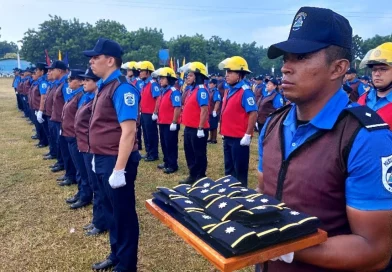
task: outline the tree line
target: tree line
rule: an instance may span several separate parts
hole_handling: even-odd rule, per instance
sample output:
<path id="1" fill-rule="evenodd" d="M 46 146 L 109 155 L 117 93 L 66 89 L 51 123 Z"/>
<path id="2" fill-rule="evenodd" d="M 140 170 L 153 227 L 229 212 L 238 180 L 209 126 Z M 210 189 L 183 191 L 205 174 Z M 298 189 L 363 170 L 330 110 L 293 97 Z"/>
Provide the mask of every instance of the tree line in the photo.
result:
<path id="1" fill-rule="evenodd" d="M 271 73 L 271 68 L 275 67 L 275 73 L 280 74 L 280 69 L 283 63 L 281 58 L 271 60 L 267 58 L 267 49 L 262 46 L 257 46 L 255 42 L 242 44 L 215 36 L 208 39 L 201 34 L 191 36 L 185 35 L 180 35 L 169 40 L 164 40 L 164 34 L 161 29 L 153 28 L 141 28 L 135 31 L 128 31 L 124 25 L 116 21 L 102 19 L 93 24 L 80 22 L 79 19 L 65 20 L 58 16 L 49 15 L 50 19 L 45 21 L 39 25 L 38 29 L 28 29 L 21 40 L 23 44 L 20 53 L 22 58 L 33 63 L 45 60 L 44 49 L 48 50 L 51 59 L 57 59 L 59 49 L 63 53 L 68 52 L 70 66 L 76 68 L 85 68 L 89 60 L 80 53 L 84 50 L 92 48 L 99 37 L 104 37 L 115 40 L 122 46 L 125 52 L 123 62 L 134 60 L 134 61 L 149 60 L 157 67 L 159 67 L 158 50 L 163 49 L 169 49 L 170 57 L 180 60 L 181 65 L 184 57 L 187 61 L 200 61 L 209 65 L 209 73 L 219 73 L 217 64 L 225 58 L 236 55 L 244 57 L 247 61 L 250 68 L 255 75 Z M 384 36 L 377 35 L 365 40 L 356 34 L 353 38 L 353 55 L 357 58 L 353 62 L 353 66 L 358 66 L 357 64 L 367 51 L 387 41 L 392 41 L 392 35 Z M 15 53 L 18 49 L 15 43 L 3 41 L 0 45 L 0 59 L 8 53 Z"/>

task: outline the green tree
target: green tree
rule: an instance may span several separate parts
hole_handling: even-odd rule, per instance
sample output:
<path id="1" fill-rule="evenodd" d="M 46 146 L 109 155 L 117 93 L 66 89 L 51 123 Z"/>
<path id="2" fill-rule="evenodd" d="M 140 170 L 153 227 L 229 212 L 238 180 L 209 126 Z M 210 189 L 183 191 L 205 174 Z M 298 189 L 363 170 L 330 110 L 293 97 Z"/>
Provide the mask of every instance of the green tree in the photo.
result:
<path id="1" fill-rule="evenodd" d="M 6 57 L 5 56 L 6 54 L 11 53 L 17 53 L 18 49 L 17 45 L 15 43 L 11 42 L 4 41 L 0 41 L 0 58 Z"/>

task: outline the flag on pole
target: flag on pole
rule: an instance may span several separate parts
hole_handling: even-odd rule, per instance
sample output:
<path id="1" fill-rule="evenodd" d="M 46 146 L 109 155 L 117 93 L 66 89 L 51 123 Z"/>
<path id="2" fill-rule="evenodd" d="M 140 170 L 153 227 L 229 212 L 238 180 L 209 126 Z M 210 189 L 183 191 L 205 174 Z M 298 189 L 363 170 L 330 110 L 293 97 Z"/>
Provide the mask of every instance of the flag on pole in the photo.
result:
<path id="1" fill-rule="evenodd" d="M 63 61 L 66 65 L 69 69 L 69 62 L 68 55 L 68 51 L 66 51 L 65 56 Z"/>
<path id="2" fill-rule="evenodd" d="M 175 73 L 176 72 L 177 72 L 180 66 L 179 63 L 179 59 L 176 60 L 177 65 Z"/>
<path id="3" fill-rule="evenodd" d="M 62 57 L 60 49 L 58 52 L 58 60 L 62 61 Z"/>
<path id="4" fill-rule="evenodd" d="M 184 79 L 184 72 L 181 72 L 181 76 L 180 74 L 181 79 Z M 185 66 L 186 62 L 185 64 L 185 56 L 183 59 L 182 66 Z M 184 83 L 184 85 L 185 85 L 185 84 Z"/>
<path id="5" fill-rule="evenodd" d="M 19 70 L 21 67 L 20 59 L 19 50 L 17 53 L 17 66 Z"/>
<path id="6" fill-rule="evenodd" d="M 170 65 L 169 63 L 170 67 L 171 68 L 173 69 L 174 68 L 173 65 L 173 60 L 171 56 L 170 61 Z"/>
<path id="7" fill-rule="evenodd" d="M 45 50 L 45 57 L 46 63 L 49 67 L 51 65 L 50 56 L 49 58 L 48 52 L 45 48 L 44 52 Z"/>
<path id="8" fill-rule="evenodd" d="M 206 63 L 206 70 L 207 76 L 209 74 L 208 71 L 208 63 Z"/>

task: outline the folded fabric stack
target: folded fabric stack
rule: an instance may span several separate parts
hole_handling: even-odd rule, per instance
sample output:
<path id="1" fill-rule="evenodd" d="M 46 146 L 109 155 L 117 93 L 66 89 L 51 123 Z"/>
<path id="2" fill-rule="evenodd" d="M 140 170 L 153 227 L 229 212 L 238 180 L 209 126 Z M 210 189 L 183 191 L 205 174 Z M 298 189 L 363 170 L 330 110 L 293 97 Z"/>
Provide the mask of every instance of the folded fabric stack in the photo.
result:
<path id="1" fill-rule="evenodd" d="M 179 185 L 173 188 L 157 187 L 157 192 L 153 193 L 155 203 L 162 207 L 188 228 L 226 257 L 234 256 L 307 235 L 316 232 L 320 224 L 319 219 L 290 209 L 282 203 L 270 196 L 258 193 L 254 190 L 242 187 L 240 182 L 231 176 L 226 176 L 215 181 L 209 178 L 203 178 L 190 185 Z"/>

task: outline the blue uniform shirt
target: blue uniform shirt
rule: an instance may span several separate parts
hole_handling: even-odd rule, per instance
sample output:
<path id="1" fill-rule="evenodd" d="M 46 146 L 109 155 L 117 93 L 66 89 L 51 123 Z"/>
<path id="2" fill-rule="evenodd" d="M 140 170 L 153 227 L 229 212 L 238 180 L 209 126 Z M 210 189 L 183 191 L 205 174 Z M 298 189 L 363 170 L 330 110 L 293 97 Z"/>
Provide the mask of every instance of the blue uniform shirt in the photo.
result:
<path id="1" fill-rule="evenodd" d="M 267 97 L 271 95 L 272 93 L 276 92 L 277 94 L 273 100 L 273 107 L 276 109 L 278 109 L 284 106 L 284 100 L 283 96 L 277 91 L 275 90 L 270 93 L 266 92 L 266 96 L 264 97 Z"/>
<path id="2" fill-rule="evenodd" d="M 204 106 L 208 106 L 209 104 L 209 95 L 208 91 L 204 88 L 204 85 L 198 85 L 199 88 L 197 94 L 197 101 L 200 107 Z M 191 95 L 194 90 L 193 88 L 188 95 Z M 195 88 L 197 87 L 196 85 Z"/>
<path id="3" fill-rule="evenodd" d="M 75 95 L 81 92 L 83 92 L 83 86 L 82 86 L 75 90 L 70 89 L 72 88 L 67 87 L 66 90 L 66 96 L 64 96 L 64 101 L 67 102 L 72 99 Z M 67 85 L 68 87 L 68 84 Z"/>
<path id="4" fill-rule="evenodd" d="M 178 78 L 178 84 L 180 88 L 181 88 L 184 83 L 184 81 L 180 78 Z"/>
<path id="5" fill-rule="evenodd" d="M 19 83 L 20 81 L 21 83 L 21 78 L 18 74 L 18 76 L 15 76 L 15 78 L 13 82 L 13 88 L 17 88 L 17 87 Z"/>
<path id="6" fill-rule="evenodd" d="M 84 92 L 84 93 L 78 103 L 78 108 L 82 107 L 83 105 L 88 103 L 93 100 L 95 96 L 95 92 Z"/>
<path id="7" fill-rule="evenodd" d="M 39 84 L 39 91 L 41 95 L 45 95 L 48 87 L 49 87 L 49 85 L 47 81 L 47 75 L 45 75 L 41 76 L 38 80 Z"/>
<path id="8" fill-rule="evenodd" d="M 119 123 L 129 120 L 137 120 L 138 116 L 138 109 L 140 97 L 140 92 L 132 84 L 125 83 L 119 85 L 114 94 L 112 98 L 113 104 L 117 114 L 117 118 Z M 104 86 L 108 83 L 122 75 L 120 70 L 115 70 L 104 82 L 102 79 L 97 82 L 98 87 L 98 91 L 101 91 Z"/>
<path id="9" fill-rule="evenodd" d="M 391 92 L 385 97 L 381 97 L 377 99 L 377 91 L 374 89 L 372 89 L 367 96 L 366 101 L 366 105 L 373 110 L 376 111 L 380 109 L 390 103 L 392 103 L 392 92 Z"/>
<path id="10" fill-rule="evenodd" d="M 222 99 L 219 91 L 217 88 L 214 88 L 210 90 L 210 95 L 212 95 L 212 98 L 213 102 L 221 102 Z"/>
<path id="11" fill-rule="evenodd" d="M 160 89 L 156 81 L 151 78 L 153 77 L 151 77 L 147 78 L 144 82 L 144 85 L 142 86 L 146 86 L 150 81 L 151 83 L 151 93 L 153 98 L 156 98 L 160 96 L 161 94 Z"/>
<path id="12" fill-rule="evenodd" d="M 387 129 L 372 131 L 362 128 L 357 135 L 352 146 L 348 159 L 347 166 L 348 176 L 346 180 L 346 201 L 348 206 L 360 210 L 392 210 L 392 132 Z M 296 113 L 296 106 L 292 103 L 292 107 L 283 123 L 283 129 L 285 149 L 285 159 L 297 148 L 303 144 L 306 140 L 320 130 L 331 130 L 336 122 L 340 113 L 349 105 L 349 99 L 344 91 L 341 88 L 329 101 L 319 113 L 307 124 L 296 127 L 297 120 Z M 260 134 L 259 141 L 259 165 L 258 170 L 262 172 L 263 149 L 262 142 L 269 119 L 267 121 Z M 353 104 L 349 106 L 358 106 L 358 104 Z M 388 185 L 388 179 L 391 181 Z"/>
<path id="13" fill-rule="evenodd" d="M 242 106 L 245 110 L 247 113 L 258 110 L 256 105 L 255 96 L 253 92 L 249 87 L 244 81 L 240 81 L 234 86 L 229 86 L 228 98 L 229 98 L 236 93 L 239 89 L 243 88 L 244 92 L 242 98 Z"/>
<path id="14" fill-rule="evenodd" d="M 171 87 L 172 86 L 168 86 L 165 88 L 161 88 L 162 96 L 168 91 L 171 89 L 172 89 L 171 97 L 170 97 L 172 104 L 173 107 L 181 107 L 181 92 L 176 89 Z"/>
<path id="15" fill-rule="evenodd" d="M 351 82 L 347 81 L 346 84 L 346 86 L 347 84 L 350 88 L 352 84 L 355 84 L 359 82 L 358 89 L 358 93 L 360 97 L 364 92 L 365 91 L 364 89 L 365 87 L 363 83 L 358 80 L 360 79 L 355 78 L 357 79 L 355 79 L 352 81 Z"/>
<path id="16" fill-rule="evenodd" d="M 365 92 L 374 90 L 370 85 L 362 83 L 362 84 L 359 85 L 358 90 L 359 96 L 363 95 Z"/>

